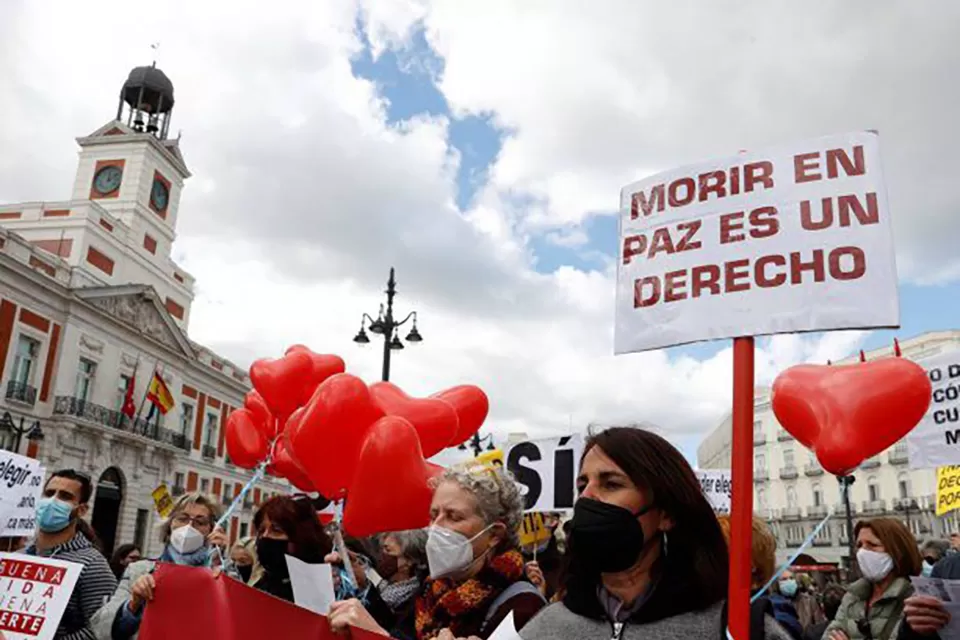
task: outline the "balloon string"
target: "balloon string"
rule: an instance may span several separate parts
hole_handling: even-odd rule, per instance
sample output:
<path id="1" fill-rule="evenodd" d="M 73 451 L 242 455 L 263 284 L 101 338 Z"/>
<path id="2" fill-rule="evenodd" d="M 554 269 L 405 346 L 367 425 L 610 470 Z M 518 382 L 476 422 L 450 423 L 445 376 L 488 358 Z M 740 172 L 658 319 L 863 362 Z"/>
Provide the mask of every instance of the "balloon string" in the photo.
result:
<path id="1" fill-rule="evenodd" d="M 266 472 L 266 469 L 272 460 L 273 456 L 273 447 L 271 446 L 270 452 L 266 458 L 257 467 L 252 477 L 235 497 L 230 505 L 214 526 L 214 531 L 218 528 L 223 528 L 241 504 L 246 496 L 257 482 L 263 478 Z M 208 562 L 212 562 L 215 556 L 219 561 L 221 566 L 226 569 L 228 563 L 224 558 L 221 550 L 219 546 L 214 546 L 215 552 L 210 558 Z"/>
<path id="2" fill-rule="evenodd" d="M 790 568 L 797 559 L 813 542 L 835 513 L 832 507 L 823 519 L 818 523 L 810 534 L 805 539 L 793 555 L 781 566 L 777 570 L 764 586 L 760 589 L 751 597 L 750 602 L 752 604 L 762 596 L 779 579 L 782 574 Z M 845 501 L 849 487 L 843 486 L 842 491 L 842 502 Z M 726 634 L 728 640 L 735 640 L 730 632 L 728 626 Z"/>
<path id="3" fill-rule="evenodd" d="M 340 556 L 344 570 L 352 586 L 358 584 L 356 578 L 346 545 L 342 533 L 342 523 L 344 504 L 344 500 L 339 500 L 335 502 L 334 524 L 335 528 L 334 535 L 334 543 Z"/>

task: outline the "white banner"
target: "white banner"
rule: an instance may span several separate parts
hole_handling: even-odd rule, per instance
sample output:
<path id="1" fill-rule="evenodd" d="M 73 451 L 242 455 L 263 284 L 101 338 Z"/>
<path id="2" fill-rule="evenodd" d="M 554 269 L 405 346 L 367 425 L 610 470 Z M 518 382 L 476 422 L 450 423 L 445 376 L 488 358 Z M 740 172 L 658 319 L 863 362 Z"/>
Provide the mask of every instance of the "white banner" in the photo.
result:
<path id="1" fill-rule="evenodd" d="M 910 467 L 915 469 L 930 468 L 960 464 L 960 350 L 955 350 L 918 361 L 926 370 L 933 389 L 931 405 L 923 420 L 907 435 L 907 441 Z"/>
<path id="2" fill-rule="evenodd" d="M 572 510 L 576 495 L 576 478 L 584 444 L 582 436 L 576 435 L 522 442 L 502 448 L 507 469 L 515 476 L 525 500 L 525 510 L 537 512 L 560 511 Z"/>
<path id="3" fill-rule="evenodd" d="M 0 553 L 0 629 L 7 640 L 51 640 L 55 633 L 84 565 L 55 559 L 9 553 Z"/>
<path id="4" fill-rule="evenodd" d="M 704 470 L 700 469 L 695 471 L 700 482 L 704 494 L 716 513 L 730 513 L 731 507 L 731 498 L 732 478 L 731 469 L 718 469 Z"/>
<path id="5" fill-rule="evenodd" d="M 0 504 L 0 536 L 23 537 L 30 537 L 35 534 L 36 526 L 35 522 L 36 506 L 43 488 L 44 471 L 37 460 L 0 449 L 0 493 L 2 497 Z"/>
<path id="6" fill-rule="evenodd" d="M 620 242 L 616 309 L 615 352 L 620 354 L 720 338 L 805 331 L 899 326 L 899 305 L 893 240 L 876 132 L 862 132 L 828 137 L 672 170 L 622 188 L 620 203 Z"/>

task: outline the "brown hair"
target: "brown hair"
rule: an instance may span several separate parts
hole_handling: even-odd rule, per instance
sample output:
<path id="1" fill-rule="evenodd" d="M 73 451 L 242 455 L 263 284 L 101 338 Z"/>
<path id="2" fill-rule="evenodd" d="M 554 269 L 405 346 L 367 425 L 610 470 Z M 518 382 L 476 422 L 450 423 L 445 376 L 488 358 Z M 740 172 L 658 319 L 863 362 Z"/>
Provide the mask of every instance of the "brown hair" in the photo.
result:
<path id="1" fill-rule="evenodd" d="M 918 544 L 914 536 L 901 521 L 893 518 L 875 518 L 868 520 L 862 520 L 857 523 L 854 531 L 856 537 L 864 529 L 869 529 L 874 533 L 892 559 L 894 564 L 893 575 L 904 578 L 920 575 L 923 561 L 918 548 Z"/>
<path id="2" fill-rule="evenodd" d="M 303 494 L 292 496 L 278 495 L 268 500 L 260 506 L 254 517 L 254 527 L 260 532 L 265 517 L 269 518 L 272 523 L 280 528 L 288 537 L 293 556 L 307 563 L 321 563 L 333 549 L 332 543 L 319 521 L 310 498 Z"/>
<path id="3" fill-rule="evenodd" d="M 752 587 L 757 588 L 764 586 L 776 572 L 776 549 L 777 543 L 776 539 L 765 522 L 754 515 L 752 519 L 752 543 L 751 547 Z M 729 515 L 724 514 L 718 516 L 718 523 L 729 546 L 731 525 Z"/>

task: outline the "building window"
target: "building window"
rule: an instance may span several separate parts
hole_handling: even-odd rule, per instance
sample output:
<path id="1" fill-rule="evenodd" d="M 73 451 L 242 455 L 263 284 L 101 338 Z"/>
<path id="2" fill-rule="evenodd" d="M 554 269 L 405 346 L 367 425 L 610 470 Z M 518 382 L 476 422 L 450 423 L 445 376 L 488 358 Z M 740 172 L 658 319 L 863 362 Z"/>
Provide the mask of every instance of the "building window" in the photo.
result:
<path id="1" fill-rule="evenodd" d="M 18 341 L 16 355 L 13 370 L 13 381 L 23 386 L 32 386 L 34 374 L 39 356 L 40 348 L 40 342 L 34 339 L 24 335 L 20 335 Z"/>
<path id="2" fill-rule="evenodd" d="M 115 405 L 117 411 L 122 411 L 128 389 L 132 382 L 132 375 L 120 374 L 117 388 Z"/>
<path id="3" fill-rule="evenodd" d="M 181 403 L 181 432 L 184 437 L 187 437 L 190 432 L 191 426 L 193 423 L 193 414 L 194 408 L 191 404 L 185 403 Z"/>
<path id="4" fill-rule="evenodd" d="M 766 509 L 767 504 L 766 501 L 766 495 L 764 490 L 761 489 L 757 491 L 757 497 L 758 507 L 761 509 Z"/>
<path id="5" fill-rule="evenodd" d="M 812 490 L 813 488 L 813 502 L 814 506 L 818 507 L 823 505 L 823 495 L 822 490 L 819 484 L 814 484 Z"/>
<path id="6" fill-rule="evenodd" d="M 79 400 L 85 402 L 90 401 L 93 389 L 97 366 L 94 361 L 81 357 L 79 361 L 75 389 L 75 397 Z"/>
<path id="7" fill-rule="evenodd" d="M 182 489 L 185 488 L 185 478 L 184 473 L 180 472 L 176 472 L 174 478 L 174 487 Z"/>
<path id="8" fill-rule="evenodd" d="M 816 535 L 816 540 L 826 543 L 830 543 L 832 540 L 832 533 L 831 526 L 828 522 Z"/>
<path id="9" fill-rule="evenodd" d="M 906 499 L 910 497 L 910 492 L 909 481 L 908 477 L 906 473 L 900 473 L 898 479 L 899 497 L 902 499 Z"/>
<path id="10" fill-rule="evenodd" d="M 868 482 L 869 502 L 875 502 L 881 500 L 880 486 L 879 485 L 876 476 L 869 476 Z"/>
<path id="11" fill-rule="evenodd" d="M 210 481 L 206 478 L 201 479 L 200 486 L 200 492 L 206 496 L 209 492 L 209 487 Z"/>
<path id="12" fill-rule="evenodd" d="M 134 544 L 136 544 L 139 549 L 143 550 L 145 546 L 149 515 L 149 511 L 146 509 L 138 509 L 137 512 L 135 525 Z"/>
<path id="13" fill-rule="evenodd" d="M 784 462 L 784 466 L 790 468 L 795 467 L 795 461 L 794 452 L 793 448 L 785 448 L 783 452 Z"/>
<path id="14" fill-rule="evenodd" d="M 207 416 L 205 432 L 205 444 L 209 446 L 214 446 L 216 443 L 216 439 L 218 416 L 216 413 L 208 413 Z"/>
<path id="15" fill-rule="evenodd" d="M 766 472 L 766 462 L 764 454 L 757 454 L 755 457 L 755 472 Z"/>
<path id="16" fill-rule="evenodd" d="M 797 499 L 796 490 L 794 486 L 789 486 L 786 491 L 787 497 L 788 508 L 795 509 L 797 506 Z"/>
<path id="17" fill-rule="evenodd" d="M 233 495 L 232 491 L 233 487 L 232 483 L 224 483 L 222 497 L 223 503 L 226 505 L 231 504 Z"/>
<path id="18" fill-rule="evenodd" d="M 239 530 L 239 538 L 242 539 L 247 537 L 249 529 L 249 524 L 246 522 L 241 522 Z"/>

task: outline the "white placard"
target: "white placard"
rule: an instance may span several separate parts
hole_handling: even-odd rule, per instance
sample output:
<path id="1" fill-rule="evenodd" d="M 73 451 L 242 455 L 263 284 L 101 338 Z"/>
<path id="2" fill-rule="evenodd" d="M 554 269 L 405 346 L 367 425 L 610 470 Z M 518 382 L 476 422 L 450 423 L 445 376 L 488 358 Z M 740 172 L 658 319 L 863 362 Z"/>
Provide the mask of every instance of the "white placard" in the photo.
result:
<path id="1" fill-rule="evenodd" d="M 923 419 L 907 436 L 909 467 L 918 469 L 960 464 L 960 350 L 955 350 L 918 361 L 921 366 L 926 370 L 932 386 L 932 398 L 930 407 Z"/>
<path id="2" fill-rule="evenodd" d="M 514 612 L 510 611 L 494 632 L 489 636 L 488 640 L 523 640 L 517 631 L 514 616 Z"/>
<path id="3" fill-rule="evenodd" d="M 0 449 L 0 491 L 3 495 L 3 501 L 0 505 L 0 536 L 21 537 L 32 537 L 36 530 L 36 503 L 39 499 L 43 488 L 44 471 L 37 460 Z"/>
<path id="4" fill-rule="evenodd" d="M 899 305 L 893 240 L 876 132 L 861 132 L 828 137 L 671 170 L 622 188 L 620 203 L 620 237 L 614 349 L 617 355 L 711 339 L 791 332 L 876 327 L 896 327 L 899 323 Z"/>
<path id="5" fill-rule="evenodd" d="M 521 442 L 503 448 L 506 468 L 513 474 L 521 488 L 525 501 L 525 510 L 536 512 L 568 511 L 572 509 L 576 493 L 576 478 L 584 444 L 582 435 L 576 435 Z"/>
<path id="6" fill-rule="evenodd" d="M 333 582 L 332 571 L 332 566 L 328 564 L 309 564 L 289 555 L 285 555 L 295 604 L 320 615 L 328 615 L 331 604 L 336 600 Z"/>
<path id="7" fill-rule="evenodd" d="M 704 494 L 716 513 L 730 513 L 731 507 L 731 500 L 732 478 L 731 470 L 725 469 L 713 469 L 709 470 L 695 470 L 696 474 L 703 490 Z"/>
<path id="8" fill-rule="evenodd" d="M 960 640 L 960 580 L 952 580 L 911 576 L 910 580 L 917 594 L 932 597 L 941 601 L 947 612 L 951 614 L 951 618 L 945 627 L 941 628 L 936 636 L 943 640 Z"/>
<path id="9" fill-rule="evenodd" d="M 8 640 L 49 640 L 53 638 L 83 567 L 79 564 L 50 558 L 44 558 L 12 553 L 0 553 L 0 630 Z"/>

